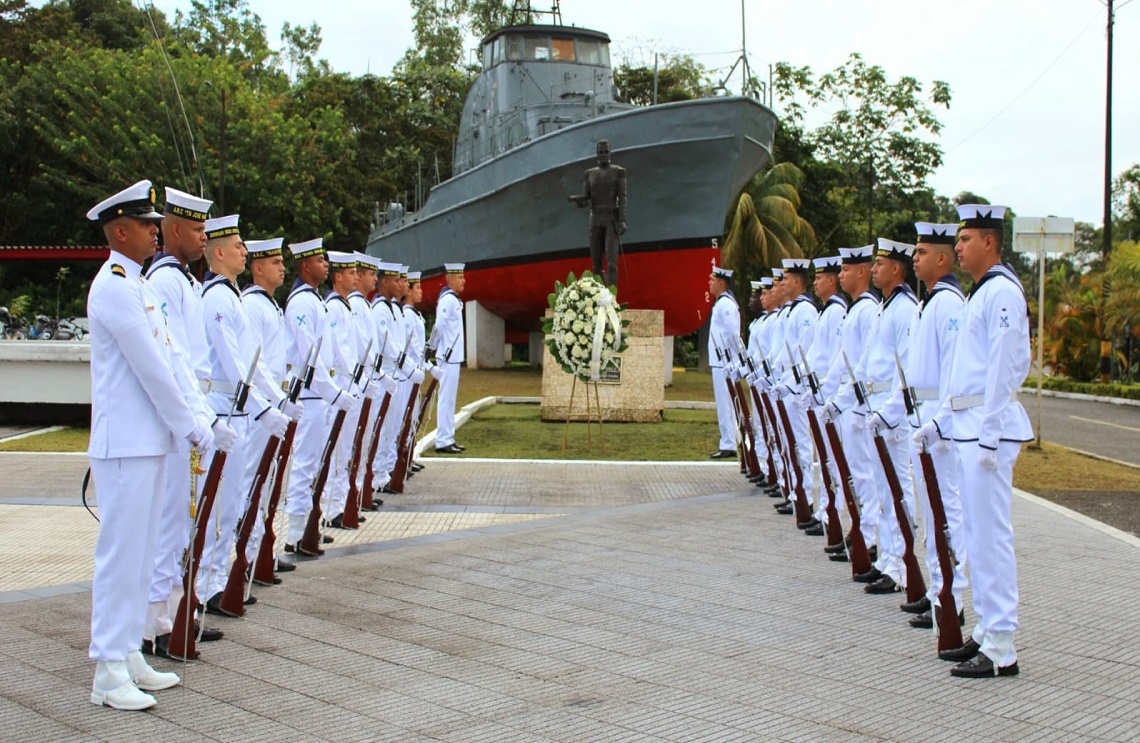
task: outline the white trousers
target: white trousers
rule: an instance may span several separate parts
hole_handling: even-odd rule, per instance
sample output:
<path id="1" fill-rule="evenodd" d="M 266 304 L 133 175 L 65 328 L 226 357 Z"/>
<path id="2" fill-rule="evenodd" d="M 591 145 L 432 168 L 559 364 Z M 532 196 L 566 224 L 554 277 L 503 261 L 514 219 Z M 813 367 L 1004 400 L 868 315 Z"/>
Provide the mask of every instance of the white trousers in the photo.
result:
<path id="1" fill-rule="evenodd" d="M 363 437 L 361 445 L 360 464 L 357 471 L 356 484 L 358 490 L 363 491 L 365 477 L 373 462 L 369 462 L 367 456 L 370 449 L 374 426 L 384 399 L 383 392 L 380 397 L 371 403 Z"/>
<path id="2" fill-rule="evenodd" d="M 1019 626 L 1018 607 L 1019 602 L 1011 511 L 1013 468 L 1021 449 L 1021 443 L 1000 442 L 997 451 L 998 468 L 992 472 L 980 467 L 979 460 L 983 450 L 976 442 L 957 443 L 961 469 L 961 497 L 966 527 L 966 544 L 969 555 L 973 605 L 977 621 L 972 633 L 973 639 L 981 645 L 981 651 L 999 666 L 1009 665 L 1017 659 L 1012 637 Z"/>
<path id="3" fill-rule="evenodd" d="M 882 506 L 882 498 L 878 488 L 878 482 L 874 474 L 879 461 L 869 436 L 864 428 L 864 416 L 846 410 L 842 415 L 841 429 L 843 445 L 859 510 L 860 528 L 868 548 L 877 543 Z"/>
<path id="4" fill-rule="evenodd" d="M 228 425 L 237 432 L 238 437 L 231 451 L 227 454 L 221 481 L 212 508 L 209 521 L 200 523 L 199 528 L 205 530 L 205 538 L 197 576 L 196 593 L 200 602 L 204 603 L 213 595 L 223 590 L 228 579 L 229 559 L 234 547 L 237 526 L 246 508 L 246 492 L 242 490 L 248 448 L 247 439 L 250 424 L 261 427 L 248 416 L 235 417 L 228 420 Z M 205 487 L 206 477 L 202 476 L 198 481 L 201 503 L 201 490 Z"/>
<path id="5" fill-rule="evenodd" d="M 191 528 L 190 505 L 190 442 L 183 440 L 178 443 L 178 451 L 166 456 L 166 471 L 165 486 L 162 491 L 162 509 L 149 596 L 149 606 L 143 638 L 153 640 L 156 636 L 169 633 L 172 627 L 173 615 L 182 594 L 182 558 L 188 543 Z"/>
<path id="6" fill-rule="evenodd" d="M 261 425 L 255 421 L 251 425 L 244 441 L 245 451 L 245 467 L 241 482 L 240 491 L 248 499 L 263 454 L 270 437 L 269 432 Z M 252 564 L 256 559 L 265 530 L 264 521 L 275 474 L 275 464 L 277 452 L 274 452 L 274 459 L 258 497 L 257 513 L 246 550 L 246 559 Z"/>
<path id="7" fill-rule="evenodd" d="M 305 412 L 297 426 L 291 458 L 291 469 L 284 511 L 291 517 L 307 518 L 312 508 L 312 487 L 319 470 L 325 445 L 329 439 L 333 407 L 318 398 L 304 401 Z M 295 544 L 295 537 L 291 528 L 286 540 L 288 544 Z"/>
<path id="8" fill-rule="evenodd" d="M 404 412 L 409 398 L 412 385 L 410 381 L 404 381 L 399 383 L 397 391 L 393 397 L 381 431 L 381 437 L 377 455 L 378 466 L 377 471 L 383 482 L 387 482 L 396 463 L 399 434 L 403 424 Z"/>
<path id="9" fill-rule="evenodd" d="M 793 451 L 789 446 L 789 456 L 795 456 L 800 469 L 800 478 L 805 493 L 810 504 L 812 496 L 813 478 L 812 453 L 812 444 L 810 430 L 805 410 L 794 400 L 790 398 L 783 401 L 795 439 L 795 446 Z M 794 463 L 792 467 L 793 485 L 796 485 L 794 476 L 796 468 Z"/>
<path id="10" fill-rule="evenodd" d="M 904 512 L 899 514 L 888 484 L 883 463 L 871 433 L 865 431 L 864 435 L 870 443 L 871 455 L 874 459 L 874 469 L 877 482 L 881 510 L 879 525 L 879 555 L 875 567 L 902 585 L 906 586 L 906 573 L 902 559 L 906 548 L 899 522 L 900 517 L 914 529 L 916 515 L 913 479 L 911 471 L 911 443 L 909 437 L 909 427 L 899 426 L 894 429 L 884 430 L 882 436 L 889 454 L 892 468 L 901 488 Z M 917 554 L 919 535 L 914 533 Z"/>
<path id="11" fill-rule="evenodd" d="M 967 550 L 965 541 L 963 517 L 959 492 L 960 469 L 957 450 L 952 445 L 948 450 L 939 452 L 931 447 L 930 451 L 948 527 L 950 545 L 958 564 L 954 567 L 952 593 L 957 607 L 961 610 L 963 592 L 967 583 L 965 572 Z M 930 583 L 927 594 L 928 599 L 935 605 L 939 604 L 938 596 L 942 588 L 943 580 L 935 538 L 935 530 L 926 480 L 918 453 L 912 449 L 912 465 L 914 473 L 916 499 L 923 513 L 925 536 L 925 558 L 930 576 Z"/>
<path id="12" fill-rule="evenodd" d="M 330 462 L 329 485 L 326 489 L 322 503 L 322 512 L 325 518 L 330 520 L 344 513 L 349 487 L 349 469 L 353 448 L 353 444 L 363 402 L 359 400 L 356 405 L 347 413 Z"/>
<path id="13" fill-rule="evenodd" d="M 816 413 L 825 452 L 815 452 L 822 470 L 825 454 L 827 459 L 828 473 L 834 490 L 835 496 L 837 513 L 841 514 L 846 511 L 846 503 L 842 489 L 843 485 L 838 472 L 833 449 L 827 435 L 826 425 L 820 416 L 818 408 Z M 818 507 L 815 516 L 823 525 L 828 525 L 827 509 L 830 503 L 831 497 L 824 485 L 823 475 L 821 470 L 820 477 Z"/>
<path id="14" fill-rule="evenodd" d="M 456 401 L 460 372 L 460 363 L 444 363 L 440 364 L 443 373 L 439 383 L 439 388 L 437 402 L 437 422 L 435 446 L 439 448 L 449 446 L 455 442 L 455 419 Z"/>
<path id="15" fill-rule="evenodd" d="M 720 435 L 718 450 L 731 451 L 736 450 L 737 421 L 733 404 L 727 384 L 725 371 L 723 367 L 712 367 L 712 381 Z"/>
<path id="16" fill-rule="evenodd" d="M 166 455 L 109 459 L 91 459 L 90 464 L 97 495 L 100 527 L 95 550 L 92 589 L 91 641 L 89 647 L 89 658 L 100 662 L 123 661 L 141 646 L 146 618 L 161 516 L 163 510 L 166 475 Z"/>
<path id="17" fill-rule="evenodd" d="M 763 410 L 757 408 L 751 389 L 748 389 L 748 403 L 753 412 L 752 417 L 753 434 L 757 459 L 766 477 L 768 468 L 767 462 L 768 450 L 768 443 L 763 435 L 766 428 L 766 418 L 760 418 L 765 415 Z M 761 394 L 758 389 L 756 394 Z"/>

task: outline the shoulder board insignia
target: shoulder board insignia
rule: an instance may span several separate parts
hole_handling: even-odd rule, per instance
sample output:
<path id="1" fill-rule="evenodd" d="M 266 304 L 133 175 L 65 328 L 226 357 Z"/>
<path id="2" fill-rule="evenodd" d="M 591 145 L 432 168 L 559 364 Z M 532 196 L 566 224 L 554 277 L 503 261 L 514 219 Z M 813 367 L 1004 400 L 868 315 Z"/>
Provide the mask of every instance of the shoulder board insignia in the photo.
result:
<path id="1" fill-rule="evenodd" d="M 112 264 L 111 269 L 110 269 L 112 273 L 118 276 L 125 278 L 127 277 L 125 270 L 121 265 L 117 264 Z"/>

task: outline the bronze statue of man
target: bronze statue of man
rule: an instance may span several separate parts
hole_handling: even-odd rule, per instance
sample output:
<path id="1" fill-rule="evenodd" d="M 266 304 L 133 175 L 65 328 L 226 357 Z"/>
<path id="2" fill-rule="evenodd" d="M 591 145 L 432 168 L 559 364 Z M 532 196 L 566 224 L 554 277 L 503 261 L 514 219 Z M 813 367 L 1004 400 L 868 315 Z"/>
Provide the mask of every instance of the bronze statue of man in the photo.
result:
<path id="1" fill-rule="evenodd" d="M 584 194 L 572 196 L 568 199 L 581 207 L 589 205 L 591 209 L 589 232 L 589 241 L 594 275 L 603 276 L 603 249 L 605 258 L 605 282 L 607 286 L 615 286 L 618 280 L 617 264 L 620 247 L 620 237 L 626 230 L 627 185 L 625 169 L 610 162 L 610 143 L 606 140 L 598 140 L 596 149 L 598 166 L 587 170 L 584 176 Z"/>

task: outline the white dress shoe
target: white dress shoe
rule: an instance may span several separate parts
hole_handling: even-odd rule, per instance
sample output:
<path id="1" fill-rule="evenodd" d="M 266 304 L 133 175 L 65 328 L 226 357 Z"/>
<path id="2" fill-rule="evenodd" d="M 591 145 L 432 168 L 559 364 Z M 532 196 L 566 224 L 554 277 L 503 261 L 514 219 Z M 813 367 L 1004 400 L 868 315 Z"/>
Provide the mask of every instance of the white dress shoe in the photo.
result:
<path id="1" fill-rule="evenodd" d="M 180 683 L 180 677 L 175 673 L 157 671 L 149 665 L 140 651 L 134 651 L 127 656 L 127 666 L 130 673 L 131 679 L 138 688 L 144 691 L 156 691 L 170 688 Z"/>
<path id="2" fill-rule="evenodd" d="M 93 704 L 109 706 L 121 710 L 144 710 L 156 705 L 157 699 L 139 689 L 130 678 L 130 673 L 125 662 L 98 662 L 90 699 Z"/>

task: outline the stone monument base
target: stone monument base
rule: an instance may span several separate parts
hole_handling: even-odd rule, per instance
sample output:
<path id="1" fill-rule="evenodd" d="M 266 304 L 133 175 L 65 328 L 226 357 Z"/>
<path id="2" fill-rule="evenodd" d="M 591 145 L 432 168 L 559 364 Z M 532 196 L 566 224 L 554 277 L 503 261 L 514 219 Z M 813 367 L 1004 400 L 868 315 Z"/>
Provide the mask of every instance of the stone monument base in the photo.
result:
<path id="1" fill-rule="evenodd" d="M 627 310 L 622 313 L 622 318 L 631 322 L 625 331 L 628 347 L 620 356 L 620 370 L 606 375 L 597 385 L 597 399 L 593 384 L 586 384 L 564 372 L 547 347 L 543 346 L 543 376 L 541 413 L 543 421 L 585 421 L 587 417 L 587 393 L 589 397 L 590 419 L 598 420 L 597 401 L 601 404 L 603 422 L 655 422 L 660 420 L 664 404 L 664 312 L 659 310 Z M 572 388 L 574 393 L 573 408 L 569 408 Z"/>

